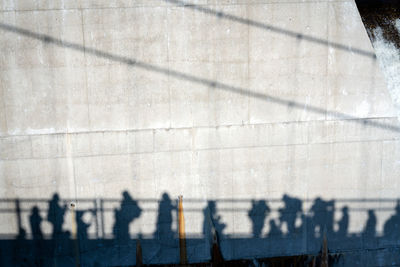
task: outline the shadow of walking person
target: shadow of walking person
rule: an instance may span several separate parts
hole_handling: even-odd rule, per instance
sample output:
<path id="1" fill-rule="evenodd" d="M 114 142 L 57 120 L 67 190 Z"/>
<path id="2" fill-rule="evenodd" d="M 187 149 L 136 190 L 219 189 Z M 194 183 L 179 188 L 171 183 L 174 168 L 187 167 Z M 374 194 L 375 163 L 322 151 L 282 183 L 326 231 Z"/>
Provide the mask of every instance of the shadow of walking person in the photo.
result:
<path id="1" fill-rule="evenodd" d="M 77 234 L 77 237 L 79 241 L 79 245 L 81 250 L 85 251 L 87 248 L 89 244 L 88 239 L 88 230 L 91 224 L 85 221 L 84 218 L 85 214 L 89 211 L 85 211 L 77 210 L 76 213 Z"/>
<path id="2" fill-rule="evenodd" d="M 39 210 L 37 206 L 35 206 L 31 209 L 31 213 L 29 217 L 29 221 L 32 234 L 33 242 L 33 256 L 34 266 L 43 266 L 44 262 L 43 261 L 43 252 L 44 254 L 43 247 L 43 234 L 41 228 L 42 218 L 39 212 Z"/>
<path id="3" fill-rule="evenodd" d="M 208 201 L 206 207 L 203 211 L 204 217 L 203 228 L 203 232 L 204 236 L 209 236 L 212 232 L 212 228 L 216 229 L 215 230 L 215 234 L 219 240 L 222 236 L 222 233 L 226 226 L 226 224 L 221 222 L 221 216 L 217 215 L 216 206 L 216 205 L 215 201 Z"/>
<path id="4" fill-rule="evenodd" d="M 398 200 L 395 209 L 396 213 L 389 218 L 384 225 L 384 236 L 386 240 L 391 242 L 394 241 L 397 243 L 400 238 L 400 200 Z"/>
<path id="5" fill-rule="evenodd" d="M 176 232 L 172 230 L 173 216 L 173 212 L 177 211 L 177 206 L 173 204 L 168 194 L 163 192 L 162 198 L 159 204 L 158 211 L 156 226 L 156 230 L 154 233 L 154 238 L 157 243 L 158 249 L 155 256 L 158 260 L 167 261 L 177 261 L 178 257 L 177 249 L 179 245 Z"/>
<path id="6" fill-rule="evenodd" d="M 49 206 L 47 220 L 51 223 L 53 227 L 52 234 L 52 239 L 55 240 L 63 236 L 62 225 L 63 227 L 64 217 L 67 208 L 66 205 L 62 206 L 58 205 L 60 200 L 58 194 L 54 194 L 52 198 L 49 203 Z"/>
<path id="7" fill-rule="evenodd" d="M 157 228 L 154 237 L 160 241 L 166 241 L 171 240 L 175 238 L 175 233 L 172 229 L 173 216 L 172 213 L 173 211 L 177 210 L 177 206 L 173 205 L 171 200 L 168 194 L 163 192 L 162 199 L 159 204 L 157 220 Z"/>
<path id="8" fill-rule="evenodd" d="M 314 233 L 316 238 L 323 238 L 323 231 L 327 230 L 326 231 L 327 237 L 331 236 L 333 232 L 334 212 L 334 201 L 326 201 L 318 197 L 315 199 L 314 203 L 311 208 L 311 211 L 313 215 L 312 220 L 314 228 Z"/>
<path id="9" fill-rule="evenodd" d="M 297 218 L 301 216 L 302 210 L 302 202 L 300 199 L 291 197 L 285 194 L 282 199 L 284 203 L 284 207 L 280 209 L 279 210 L 280 215 L 279 220 L 280 218 L 280 223 L 286 223 L 287 228 L 288 232 L 287 234 L 290 235 L 295 234 L 297 231 L 295 224 Z"/>
<path id="10" fill-rule="evenodd" d="M 343 239 L 347 236 L 348 232 L 349 219 L 348 208 L 347 206 L 346 206 L 342 208 L 342 216 L 338 224 L 339 226 L 339 228 L 336 234 L 336 235 L 339 239 Z"/>
<path id="11" fill-rule="evenodd" d="M 368 210 L 368 217 L 365 228 L 363 234 L 364 236 L 369 237 L 375 237 L 376 233 L 376 229 L 377 219 L 374 210 L 370 210 L 372 209 Z"/>
<path id="12" fill-rule="evenodd" d="M 85 222 L 83 218 L 86 211 L 81 211 L 77 210 L 76 212 L 76 216 L 77 228 L 78 237 L 80 241 L 84 241 L 88 239 L 88 228 L 90 227 L 90 223 Z"/>
<path id="13" fill-rule="evenodd" d="M 370 209 L 369 211 L 368 209 L 368 217 L 364 230 L 362 234 L 362 237 L 364 245 L 369 246 L 373 245 L 376 235 L 376 231 L 377 219 L 374 210 Z"/>
<path id="14" fill-rule="evenodd" d="M 140 207 L 138 206 L 137 201 L 134 200 L 127 191 L 124 191 L 122 195 L 123 197 L 120 208 L 114 210 L 115 222 L 113 228 L 113 234 L 116 241 L 120 244 L 126 244 L 130 240 L 129 225 L 134 219 L 139 217 L 142 211 Z M 83 234 L 86 231 L 87 227 L 81 223 L 81 230 Z M 86 237 L 87 239 L 87 232 Z M 79 223 L 78 226 L 79 228 Z"/>
<path id="15" fill-rule="evenodd" d="M 70 238 L 70 231 L 63 231 L 62 229 L 64 222 L 64 217 L 67 210 L 67 204 L 60 205 L 60 200 L 59 196 L 56 192 L 52 198 L 49 202 L 49 206 L 48 210 L 47 219 L 52 225 L 52 239 L 49 245 L 49 253 L 53 255 L 54 263 L 58 262 L 59 256 L 64 255 L 68 253 L 72 253 L 73 247 Z"/>
<path id="16" fill-rule="evenodd" d="M 267 236 L 271 239 L 276 238 L 282 238 L 283 233 L 282 232 L 278 225 L 274 219 L 270 219 L 269 224 L 269 228 L 270 228 Z"/>
<path id="17" fill-rule="evenodd" d="M 206 241 L 206 243 L 210 252 L 212 262 L 218 266 L 223 261 L 223 257 L 220 246 L 220 242 L 222 235 L 222 233 L 226 226 L 227 225 L 221 222 L 221 217 L 217 214 L 215 201 L 208 201 L 206 206 L 203 210 L 203 235 Z"/>
<path id="18" fill-rule="evenodd" d="M 264 223 L 267 216 L 270 211 L 270 209 L 267 205 L 265 200 L 260 200 L 258 201 L 252 200 L 252 207 L 248 214 L 252 222 L 252 231 L 253 237 L 257 238 L 261 237 L 261 233 L 264 226 Z"/>
<path id="19" fill-rule="evenodd" d="M 33 239 L 36 240 L 42 240 L 43 238 L 43 234 L 40 226 L 43 219 L 42 218 L 40 215 L 39 210 L 37 206 L 34 206 L 31 211 L 31 216 L 30 214 L 29 219 L 32 235 Z"/>

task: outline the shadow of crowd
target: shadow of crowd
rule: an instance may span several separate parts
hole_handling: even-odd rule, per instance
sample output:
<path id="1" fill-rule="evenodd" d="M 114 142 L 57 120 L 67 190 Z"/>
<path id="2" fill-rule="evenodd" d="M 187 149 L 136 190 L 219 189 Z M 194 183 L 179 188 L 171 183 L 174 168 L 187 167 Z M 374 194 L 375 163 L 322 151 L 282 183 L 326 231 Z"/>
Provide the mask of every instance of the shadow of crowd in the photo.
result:
<path id="1" fill-rule="evenodd" d="M 173 263 L 179 261 L 178 234 L 173 226 L 177 205 L 166 192 L 158 203 L 156 228 L 151 237 L 144 237 L 140 234 L 132 239 L 129 229 L 131 223 L 142 215 L 143 210 L 135 199 L 125 190 L 118 206 L 112 210 L 114 219 L 111 238 L 91 238 L 87 231 L 92 224 L 83 219 L 87 212 L 94 217 L 98 216 L 98 211 L 93 209 L 74 209 L 75 230 L 63 230 L 64 219 L 69 208 L 56 193 L 48 202 L 47 218 L 42 217 L 39 207 L 35 205 L 30 209 L 28 217 L 30 236 L 18 221 L 18 235 L 14 238 L 0 240 L 0 254 L 5 255 L 9 260 L 4 262 L 13 266 L 52 266 L 58 261 L 58 266 L 71 265 L 76 254 L 80 254 L 80 261 L 84 262 L 85 258 L 98 259 L 93 261 L 86 259 L 84 266 L 103 266 L 101 262 L 108 261 L 105 266 L 120 265 L 126 263 L 135 264 L 135 249 L 137 240 L 141 240 L 146 263 Z M 325 236 L 333 247 L 346 248 L 376 248 L 384 244 L 392 244 L 397 245 L 400 238 L 400 202 L 397 201 L 394 211 L 384 224 L 382 234 L 377 235 L 377 215 L 374 209 L 366 209 L 367 218 L 360 233 L 349 233 L 349 206 L 342 206 L 340 210 L 341 215 L 340 220 L 335 220 L 335 200 L 314 199 L 309 209 L 304 212 L 302 200 L 285 194 L 281 200 L 281 208 L 277 209 L 279 216 L 274 218 L 270 216 L 272 209 L 267 200 L 250 200 L 251 208 L 246 212 L 252 226 L 251 236 L 237 237 L 224 234 L 226 226 L 218 212 L 216 200 L 209 200 L 202 212 L 203 220 L 202 238 L 188 238 L 189 258 L 210 260 L 212 243 L 216 238 L 224 257 L 233 258 L 239 254 L 228 255 L 233 246 L 244 248 L 239 251 L 245 256 L 254 253 L 259 256 L 263 256 L 262 250 L 270 250 L 275 247 L 275 254 L 280 251 L 284 254 L 318 251 L 321 245 L 320 240 Z M 46 236 L 42 231 L 42 225 L 45 220 L 52 226 L 51 236 Z M 17 199 L 16 212 L 20 218 L 20 208 Z M 99 254 L 107 258 L 100 261 Z M 302 249 L 305 241 L 307 250 Z M 263 231 L 268 224 L 268 232 Z"/>

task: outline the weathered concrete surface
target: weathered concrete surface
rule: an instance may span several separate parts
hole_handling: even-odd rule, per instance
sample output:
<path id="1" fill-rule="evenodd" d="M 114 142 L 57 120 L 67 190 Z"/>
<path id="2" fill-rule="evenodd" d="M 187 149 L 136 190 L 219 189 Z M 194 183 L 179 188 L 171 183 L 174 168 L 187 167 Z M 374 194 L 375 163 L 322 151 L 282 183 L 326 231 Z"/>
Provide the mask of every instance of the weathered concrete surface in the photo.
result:
<path id="1" fill-rule="evenodd" d="M 232 237 L 250 237 L 252 231 L 248 213 L 252 199 L 280 200 L 284 194 L 303 200 L 303 209 L 307 214 L 314 199 L 337 200 L 334 226 L 337 230 L 342 206 L 349 206 L 348 235 L 362 232 L 370 209 L 374 209 L 377 217 L 376 234 L 382 236 L 384 224 L 395 211 L 396 199 L 400 197 L 400 126 L 372 47 L 353 1 L 198 1 L 188 2 L 148 1 L 6 1 L 0 2 L 0 97 L 0 197 L 4 199 L 32 198 L 20 222 L 29 235 L 28 213 L 36 199 L 49 199 L 57 192 L 61 199 L 75 199 L 80 210 L 80 199 L 119 199 L 125 190 L 142 205 L 142 214 L 129 225 L 132 239 L 140 233 L 150 238 L 157 229 L 157 203 L 140 201 L 146 199 L 159 200 L 165 191 L 173 201 L 180 195 L 196 201 L 184 203 L 184 208 L 197 211 L 185 213 L 187 236 L 203 237 L 203 211 L 209 199 L 216 200 L 218 213 L 226 227 L 221 234 Z M 307 244 L 307 239 L 283 241 L 271 252 L 244 250 L 228 239 L 221 247 L 226 258 L 290 255 L 318 252 L 320 244 Z M 18 235 L 18 220 L 12 211 L 0 217 L 0 234 Z M 176 262 L 179 258 L 162 254 L 145 256 L 146 263 Z M 111 210 L 104 220 L 103 238 L 112 236 L 114 219 Z M 209 258 L 207 245 L 201 252 L 188 254 L 191 262 Z M 271 201 L 269 219 L 279 219 L 278 209 L 284 204 Z M 114 265 L 135 264 L 133 256 L 112 261 Z M 51 224 L 44 220 L 41 226 L 44 233 L 51 235 Z M 69 212 L 64 219 L 63 230 L 71 229 Z M 362 249 L 364 244 L 350 242 L 348 250 Z M 397 245 L 397 240 L 388 244 L 372 245 L 373 249 Z M 3 202 L 3 206 L 15 210 L 15 202 Z M 42 218 L 46 216 L 46 204 L 41 203 Z M 266 220 L 263 235 L 271 231 Z M 171 227 L 176 230 L 176 217 Z M 96 233 L 92 225 L 88 233 Z"/>

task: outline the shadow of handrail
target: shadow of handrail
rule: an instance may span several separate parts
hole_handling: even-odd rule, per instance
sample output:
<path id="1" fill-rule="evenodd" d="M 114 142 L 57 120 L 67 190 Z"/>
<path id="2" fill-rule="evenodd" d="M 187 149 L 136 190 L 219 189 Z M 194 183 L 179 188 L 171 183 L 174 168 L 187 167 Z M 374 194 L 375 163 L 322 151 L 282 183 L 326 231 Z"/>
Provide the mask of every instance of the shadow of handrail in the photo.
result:
<path id="1" fill-rule="evenodd" d="M 303 34 L 271 25 L 262 23 L 254 20 L 243 18 L 233 15 L 225 13 L 220 11 L 216 11 L 212 9 L 198 5 L 177 0 L 163 0 L 163 1 L 176 4 L 185 8 L 191 9 L 206 14 L 215 16 L 221 19 L 225 19 L 230 21 L 239 23 L 251 26 L 268 31 L 274 32 L 279 34 L 283 34 L 293 38 L 299 39 L 310 42 L 331 47 L 348 52 L 356 53 L 357 54 L 375 59 L 376 59 L 375 53 L 357 48 L 351 46 L 347 46 L 342 44 L 322 39 L 309 35 Z"/>
<path id="2" fill-rule="evenodd" d="M 289 100 L 263 93 L 254 92 L 242 87 L 232 85 L 208 79 L 198 77 L 194 75 L 158 66 L 148 63 L 127 57 L 103 51 L 76 43 L 55 38 L 49 35 L 37 33 L 32 31 L 11 25 L 0 23 L 0 29 L 10 32 L 18 34 L 41 41 L 48 44 L 52 44 L 62 48 L 67 48 L 95 56 L 124 64 L 130 66 L 166 75 L 182 80 L 188 81 L 220 90 L 230 92 L 263 100 L 264 101 L 281 105 L 285 105 L 291 108 L 302 110 L 306 107 L 308 111 L 342 120 L 350 120 L 363 125 L 367 125 L 395 132 L 400 132 L 400 126 L 384 123 L 372 121 L 367 121 L 367 118 L 360 119 L 360 118 L 340 112 L 327 110 L 319 107 L 306 105 L 296 101 Z"/>

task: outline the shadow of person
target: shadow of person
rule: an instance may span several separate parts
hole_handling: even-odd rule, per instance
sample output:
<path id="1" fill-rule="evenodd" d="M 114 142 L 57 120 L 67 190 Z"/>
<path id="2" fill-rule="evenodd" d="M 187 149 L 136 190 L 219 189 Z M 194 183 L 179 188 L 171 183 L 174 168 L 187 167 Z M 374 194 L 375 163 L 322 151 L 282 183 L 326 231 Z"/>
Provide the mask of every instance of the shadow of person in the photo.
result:
<path id="1" fill-rule="evenodd" d="M 370 209 L 369 211 L 368 209 L 368 218 L 363 232 L 362 235 L 364 239 L 370 239 L 374 238 L 376 234 L 376 230 L 377 220 L 374 210 Z"/>
<path id="2" fill-rule="evenodd" d="M 67 210 L 67 205 L 62 206 L 59 204 L 60 200 L 59 196 L 56 192 L 52 198 L 49 202 L 49 206 L 47 215 L 47 219 L 52 225 L 52 238 L 48 246 L 46 244 L 46 251 L 48 250 L 50 254 L 52 254 L 55 259 L 59 255 L 64 253 L 68 253 L 72 251 L 72 245 L 70 241 L 70 231 L 63 231 L 62 229 L 64 221 L 64 217 Z"/>
<path id="3" fill-rule="evenodd" d="M 395 210 L 397 212 L 393 215 L 385 222 L 384 227 L 384 235 L 387 239 L 395 241 L 399 240 L 400 236 L 400 200 L 398 200 L 397 203 Z"/>
<path id="4" fill-rule="evenodd" d="M 332 234 L 333 230 L 334 212 L 334 201 L 325 201 L 318 197 L 318 198 L 315 199 L 314 203 L 311 208 L 311 212 L 313 213 L 312 222 L 313 222 L 314 230 L 315 237 L 322 237 L 324 231 L 326 230 L 326 232 L 328 236 Z"/>
<path id="5" fill-rule="evenodd" d="M 86 212 L 87 211 L 78 211 L 80 210 L 76 211 L 76 216 L 77 230 L 78 238 L 80 241 L 84 241 L 88 239 L 88 228 L 90 227 L 90 223 L 86 223 L 83 218 L 83 217 Z"/>
<path id="6" fill-rule="evenodd" d="M 342 208 L 342 216 L 338 224 L 339 226 L 339 228 L 336 234 L 337 237 L 340 238 L 344 238 L 347 236 L 348 232 L 349 219 L 348 208 L 347 206 L 346 206 Z"/>
<path id="7" fill-rule="evenodd" d="M 285 194 L 282 199 L 284 206 L 283 208 L 279 209 L 279 213 L 280 213 L 279 217 L 281 225 L 283 224 L 281 223 L 286 223 L 288 231 L 288 235 L 296 232 L 296 228 L 295 224 L 296 220 L 302 213 L 302 202 L 300 199 L 291 197 Z"/>
<path id="8" fill-rule="evenodd" d="M 88 249 L 90 247 L 90 243 L 88 235 L 88 230 L 91 225 L 91 223 L 86 222 L 84 218 L 86 214 L 90 212 L 93 216 L 95 216 L 95 212 L 92 210 L 77 210 L 76 213 L 77 236 L 77 237 L 79 241 L 79 245 L 80 249 L 84 251 Z M 93 219 L 95 220 L 97 218 L 93 217 L 92 216 L 92 221 Z"/>
<path id="9" fill-rule="evenodd" d="M 63 235 L 62 228 L 64 220 L 64 216 L 67 208 L 66 205 L 62 206 L 58 205 L 60 200 L 58 195 L 57 193 L 53 195 L 53 196 L 49 203 L 49 207 L 48 212 L 47 219 L 52 225 L 52 239 L 54 240 L 59 237 Z"/>
<path id="10" fill-rule="evenodd" d="M 278 225 L 274 219 L 271 219 L 269 222 L 269 228 L 270 228 L 267 236 L 269 237 L 267 238 L 281 238 L 283 234 L 281 230 Z"/>
<path id="11" fill-rule="evenodd" d="M 41 228 L 41 223 L 43 220 L 40 214 L 39 210 L 37 206 L 35 206 L 31 209 L 31 213 L 29 217 L 29 221 L 32 234 L 33 242 L 33 248 L 32 246 L 34 265 L 37 266 L 42 266 L 43 264 L 43 258 L 42 260 L 43 253 L 42 249 L 43 243 L 43 234 Z"/>
<path id="12" fill-rule="evenodd" d="M 123 197 L 122 202 L 121 200 L 120 208 L 114 210 L 115 222 L 113 226 L 113 233 L 114 237 L 118 242 L 125 243 L 130 240 L 129 227 L 130 223 L 136 218 L 137 218 L 141 215 L 142 209 L 138 206 L 137 201 L 134 200 L 127 191 L 124 191 L 122 195 Z M 84 222 L 82 221 L 81 229 L 82 233 L 85 232 L 87 239 L 87 226 L 83 225 Z"/>
<path id="13" fill-rule="evenodd" d="M 43 238 L 43 234 L 41 230 L 41 226 L 40 226 L 43 219 L 42 218 L 40 215 L 39 210 L 37 206 L 34 206 L 31 211 L 31 213 L 29 217 L 30 226 L 32 234 L 33 239 L 36 240 L 42 240 Z"/>
<path id="14" fill-rule="evenodd" d="M 204 220 L 203 221 L 203 232 L 204 236 L 211 236 L 213 238 L 214 231 L 218 241 L 220 237 L 222 237 L 223 230 L 225 229 L 226 225 L 227 224 L 222 223 L 221 220 L 221 216 L 217 215 L 216 206 L 216 205 L 215 201 L 208 201 L 206 206 L 203 211 Z"/>
<path id="15" fill-rule="evenodd" d="M 208 201 L 206 206 L 203 210 L 203 235 L 207 245 L 209 246 L 211 258 L 212 262 L 218 266 L 223 262 L 223 256 L 219 247 L 220 245 L 220 240 L 222 236 L 223 231 L 227 225 L 221 222 L 221 217 L 217 214 L 215 201 Z"/>
<path id="16" fill-rule="evenodd" d="M 161 200 L 159 204 L 156 225 L 156 229 L 153 235 L 154 246 L 153 251 L 156 251 L 153 254 L 153 259 L 158 259 L 155 261 L 177 261 L 179 258 L 179 242 L 177 238 L 177 233 L 172 229 L 173 219 L 173 215 L 178 209 L 176 204 L 174 205 L 171 199 L 167 193 L 163 193 Z"/>
<path id="17" fill-rule="evenodd" d="M 159 240 L 160 241 L 170 241 L 175 238 L 175 233 L 172 229 L 173 215 L 172 216 L 173 212 L 177 210 L 177 206 L 173 205 L 171 200 L 168 194 L 167 193 L 163 193 L 162 198 L 159 204 L 157 220 L 156 226 L 156 230 L 154 234 L 155 238 Z"/>
<path id="18" fill-rule="evenodd" d="M 257 237 L 257 238 L 261 236 L 262 228 L 263 230 L 265 220 L 267 216 L 270 211 L 270 209 L 267 205 L 265 201 L 266 200 L 260 200 L 258 201 L 252 200 L 252 207 L 250 211 L 249 210 L 248 215 L 252 222 L 252 231 L 253 237 Z"/>

